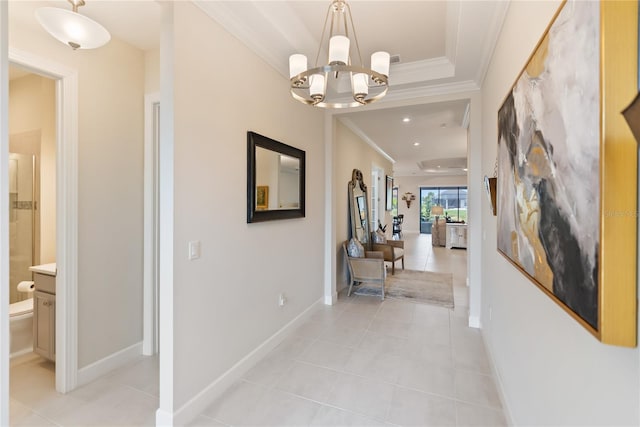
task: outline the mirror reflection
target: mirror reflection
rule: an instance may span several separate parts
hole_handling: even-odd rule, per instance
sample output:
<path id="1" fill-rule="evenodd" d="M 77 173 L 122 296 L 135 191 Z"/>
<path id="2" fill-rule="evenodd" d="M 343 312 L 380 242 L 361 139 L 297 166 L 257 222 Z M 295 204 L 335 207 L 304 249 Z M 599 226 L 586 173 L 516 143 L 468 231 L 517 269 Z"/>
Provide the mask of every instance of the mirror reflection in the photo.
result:
<path id="1" fill-rule="evenodd" d="M 256 147 L 256 210 L 297 209 L 300 205 L 300 160 L 296 158 L 278 153 L 261 147 Z"/>

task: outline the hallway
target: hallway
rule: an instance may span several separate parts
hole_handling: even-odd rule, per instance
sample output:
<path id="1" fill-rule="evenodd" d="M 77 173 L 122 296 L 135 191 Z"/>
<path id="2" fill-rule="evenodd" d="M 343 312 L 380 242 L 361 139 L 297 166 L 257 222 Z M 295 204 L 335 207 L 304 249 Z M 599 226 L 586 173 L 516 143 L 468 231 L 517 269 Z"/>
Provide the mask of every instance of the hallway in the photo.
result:
<path id="1" fill-rule="evenodd" d="M 340 295 L 337 305 L 323 307 L 205 411 L 191 424 L 195 426 L 240 425 L 313 425 L 332 426 L 355 425 L 458 425 L 506 425 L 480 332 L 466 327 L 468 296 L 466 285 L 466 251 L 432 247 L 429 235 L 406 234 L 406 269 L 453 272 L 455 310 L 388 299 L 382 301 L 374 297 Z M 158 358 L 140 357 L 137 361 L 66 395 L 57 394 L 54 390 L 53 364 L 29 355 L 12 363 L 11 402 L 11 425 L 154 425 L 158 394 Z"/>

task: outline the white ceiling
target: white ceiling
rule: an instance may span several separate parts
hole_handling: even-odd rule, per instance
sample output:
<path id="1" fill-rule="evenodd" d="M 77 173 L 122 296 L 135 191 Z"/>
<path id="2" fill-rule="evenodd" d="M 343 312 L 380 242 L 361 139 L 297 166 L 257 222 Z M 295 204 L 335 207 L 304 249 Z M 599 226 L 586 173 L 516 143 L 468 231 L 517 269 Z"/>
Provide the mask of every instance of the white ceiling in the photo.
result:
<path id="1" fill-rule="evenodd" d="M 378 104 L 423 96 L 438 95 L 476 90 L 480 88 L 508 6 L 508 1 L 413 0 L 409 1 L 349 0 L 364 64 L 368 66 L 371 52 L 384 49 L 392 55 L 399 55 L 401 62 L 391 66 L 389 94 Z M 341 120 L 370 143 L 386 153 L 394 162 L 394 175 L 443 174 L 428 162 L 439 159 L 444 166 L 446 159 L 466 157 L 466 100 L 398 108 L 362 111 L 357 109 L 340 116 Z M 193 2 L 288 79 L 288 57 L 294 53 L 304 53 L 313 62 L 317 52 L 329 0 L 283 1 L 222 1 L 207 0 Z M 158 48 L 160 35 L 161 5 L 153 0 L 86 0 L 86 4 L 79 11 L 102 24 L 115 36 L 143 50 Z M 70 6 L 65 0 L 38 1 L 10 0 L 9 5 L 10 25 L 34 25 L 34 10 L 45 5 L 66 8 Z M 466 173 L 460 168 L 443 168 L 449 173 Z M 404 117 L 411 117 L 412 121 L 406 124 L 400 120 Z"/>

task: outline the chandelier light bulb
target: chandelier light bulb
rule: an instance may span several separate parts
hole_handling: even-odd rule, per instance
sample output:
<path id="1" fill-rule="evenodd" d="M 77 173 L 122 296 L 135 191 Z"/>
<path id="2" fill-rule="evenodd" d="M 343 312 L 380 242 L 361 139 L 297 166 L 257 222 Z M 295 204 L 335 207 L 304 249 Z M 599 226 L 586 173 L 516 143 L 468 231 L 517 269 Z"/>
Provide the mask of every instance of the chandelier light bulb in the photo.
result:
<path id="1" fill-rule="evenodd" d="M 349 51 L 350 41 L 346 36 L 339 35 L 331 37 L 329 45 L 329 65 L 345 65 L 349 63 Z"/>
<path id="2" fill-rule="evenodd" d="M 289 60 L 290 78 L 292 78 L 307 70 L 307 57 L 302 54 L 294 54 L 290 56 Z"/>
<path id="3" fill-rule="evenodd" d="M 325 76 L 322 74 L 315 74 L 310 77 L 310 87 L 309 92 L 310 96 L 314 101 L 314 103 L 318 103 L 324 100 L 325 94 Z"/>
<path id="4" fill-rule="evenodd" d="M 372 70 L 378 73 L 388 77 L 389 76 L 390 60 L 390 55 L 388 52 L 380 51 L 372 54 L 371 59 L 371 66 Z"/>
<path id="5" fill-rule="evenodd" d="M 352 83 L 354 99 L 359 102 L 363 102 L 368 94 L 368 75 L 364 73 L 357 73 L 353 75 Z"/>

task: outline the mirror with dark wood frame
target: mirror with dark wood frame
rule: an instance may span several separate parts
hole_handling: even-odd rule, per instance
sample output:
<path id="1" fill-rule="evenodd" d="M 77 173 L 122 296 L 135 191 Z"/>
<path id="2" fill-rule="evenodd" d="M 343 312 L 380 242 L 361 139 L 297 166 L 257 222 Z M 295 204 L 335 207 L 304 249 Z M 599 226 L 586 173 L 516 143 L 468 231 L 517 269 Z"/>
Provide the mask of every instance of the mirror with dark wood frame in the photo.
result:
<path id="1" fill-rule="evenodd" d="M 249 131 L 247 135 L 247 223 L 305 217 L 305 151 L 293 147 L 256 133 Z"/>
<path id="2" fill-rule="evenodd" d="M 367 188 L 363 181 L 363 176 L 361 170 L 354 169 L 352 173 L 352 178 L 348 185 L 349 209 L 350 211 L 351 237 L 356 237 L 362 244 L 366 250 L 370 250 L 371 246 L 371 242 L 368 203 L 368 195 Z"/>

